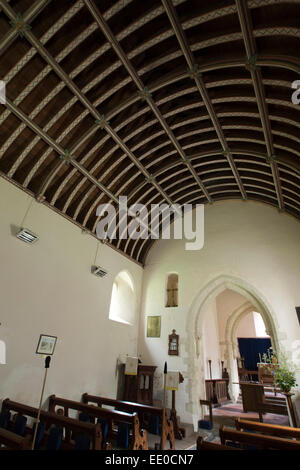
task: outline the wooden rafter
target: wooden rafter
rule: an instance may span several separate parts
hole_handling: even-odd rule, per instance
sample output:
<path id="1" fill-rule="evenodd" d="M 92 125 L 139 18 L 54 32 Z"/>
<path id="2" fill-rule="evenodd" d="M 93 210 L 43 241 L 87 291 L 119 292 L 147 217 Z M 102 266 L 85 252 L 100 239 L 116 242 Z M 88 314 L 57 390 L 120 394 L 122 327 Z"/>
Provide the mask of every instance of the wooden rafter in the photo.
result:
<path id="1" fill-rule="evenodd" d="M 180 23 L 173 5 L 170 0 L 162 0 L 162 2 L 175 33 L 187 63 L 190 70 L 191 77 L 195 82 L 198 91 L 205 105 L 216 132 L 225 155 L 231 168 L 244 200 L 248 198 L 244 189 L 242 181 L 240 177 L 227 142 L 224 135 L 222 128 L 209 96 L 201 73 L 198 69 L 198 64 L 196 63 Z"/>
<path id="2" fill-rule="evenodd" d="M 274 147 L 271 126 L 265 96 L 263 82 L 260 70 L 256 63 L 257 52 L 253 35 L 251 21 L 246 2 L 239 0 L 235 0 L 242 32 L 247 55 L 248 65 L 253 83 L 256 98 L 266 143 L 268 159 L 270 163 L 278 200 L 278 205 L 280 210 L 284 210 L 284 205 L 279 174 Z"/>
<path id="3" fill-rule="evenodd" d="M 8 100 L 6 107 L 0 106 L 0 174 L 94 236 L 98 220 L 96 210 L 99 204 L 117 203 L 119 195 L 126 195 L 130 204 L 161 202 L 182 204 L 246 197 L 276 206 L 296 217 L 300 218 L 300 156 L 299 145 L 300 109 L 291 103 L 291 81 L 299 77 L 300 61 L 295 52 L 300 33 L 292 20 L 299 14 L 300 0 L 252 0 L 222 4 L 215 0 L 201 7 L 194 1 L 188 9 L 186 0 L 167 0 L 147 2 L 144 10 L 138 10 L 136 0 L 118 0 L 104 12 L 99 0 L 75 0 L 66 6 L 59 2 L 60 16 L 50 14 L 58 0 L 37 0 L 21 17 L 4 1 L 0 0 L 2 25 L 6 16 L 13 27 L 0 34 L 0 51 L 4 72 L 0 78 L 6 80 Z M 129 240 L 112 240 L 112 246 L 134 259 L 143 263 L 153 240 Z M 51 77 L 53 71 L 58 79 L 52 88 Z M 36 91 L 40 89 L 43 81 L 44 89 L 40 99 Z M 24 77 L 25 88 L 19 80 L 21 73 Z M 47 26 L 43 29 L 39 25 L 40 20 Z M 50 115 L 48 109 L 55 109 L 55 114 Z M 30 68 L 30 81 L 26 76 Z"/>
<path id="4" fill-rule="evenodd" d="M 138 89 L 138 93 L 141 99 L 145 100 L 152 111 L 163 128 L 169 139 L 185 163 L 195 179 L 197 183 L 206 197 L 209 203 L 213 202 L 208 192 L 184 152 L 177 139 L 159 110 L 151 94 L 145 86 L 134 68 L 107 24 L 92 0 L 84 0 L 85 4 L 93 16 L 99 27 L 110 43 Z"/>

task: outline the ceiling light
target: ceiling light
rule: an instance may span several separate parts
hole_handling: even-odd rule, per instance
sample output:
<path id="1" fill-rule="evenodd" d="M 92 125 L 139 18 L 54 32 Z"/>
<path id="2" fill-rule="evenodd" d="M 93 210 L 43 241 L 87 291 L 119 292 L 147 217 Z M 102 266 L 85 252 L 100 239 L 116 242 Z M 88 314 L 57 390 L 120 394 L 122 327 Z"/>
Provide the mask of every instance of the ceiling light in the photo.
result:
<path id="1" fill-rule="evenodd" d="M 38 239 L 39 237 L 35 234 L 29 230 L 27 229 L 22 228 L 16 235 L 17 237 L 18 238 L 23 241 L 30 244 L 35 243 Z"/>
<path id="2" fill-rule="evenodd" d="M 107 271 L 106 271 L 102 268 L 98 266 L 92 266 L 92 269 L 91 270 L 93 274 L 97 276 L 102 278 L 104 277 L 108 274 Z"/>

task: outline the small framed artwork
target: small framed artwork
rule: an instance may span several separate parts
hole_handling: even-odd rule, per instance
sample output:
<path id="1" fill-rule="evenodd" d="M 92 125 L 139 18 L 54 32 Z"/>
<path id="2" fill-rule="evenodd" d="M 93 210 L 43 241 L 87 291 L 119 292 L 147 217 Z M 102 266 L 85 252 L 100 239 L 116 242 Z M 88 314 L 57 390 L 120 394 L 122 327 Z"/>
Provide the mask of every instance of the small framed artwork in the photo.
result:
<path id="1" fill-rule="evenodd" d="M 148 316 L 147 319 L 147 337 L 156 337 L 156 338 L 160 337 L 161 331 L 161 316 Z"/>
<path id="2" fill-rule="evenodd" d="M 53 355 L 57 339 L 58 338 L 54 336 L 42 335 L 41 333 L 39 340 L 36 352 L 36 354 L 49 355 Z"/>

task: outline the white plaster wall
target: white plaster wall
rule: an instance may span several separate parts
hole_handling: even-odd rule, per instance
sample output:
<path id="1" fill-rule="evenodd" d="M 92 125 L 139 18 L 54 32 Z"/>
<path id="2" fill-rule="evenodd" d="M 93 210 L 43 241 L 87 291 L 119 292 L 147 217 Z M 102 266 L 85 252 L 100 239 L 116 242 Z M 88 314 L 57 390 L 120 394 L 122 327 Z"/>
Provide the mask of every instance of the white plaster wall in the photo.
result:
<path id="1" fill-rule="evenodd" d="M 67 398 L 79 400 L 82 393 L 87 391 L 111 397 L 116 397 L 116 364 L 118 357 L 124 360 L 126 354 L 137 355 L 138 315 L 143 269 L 138 265 L 107 246 L 100 245 L 96 263 L 109 271 L 107 277 L 100 279 L 91 274 L 90 269 L 94 261 L 98 240 L 88 235 L 83 235 L 80 229 L 48 208 L 34 201 L 24 225 L 39 235 L 40 239 L 35 245 L 28 245 L 11 235 L 11 224 L 19 226 L 28 207 L 31 197 L 1 178 L 0 183 L 0 297 L 1 301 L 0 324 L 0 339 L 6 342 L 6 365 L 0 365 L 0 399 L 9 398 L 32 405 L 38 405 L 44 373 L 44 361 L 35 352 L 40 333 L 58 336 L 58 341 L 48 374 L 45 397 L 53 393 Z M 137 296 L 134 322 L 133 326 L 121 324 L 108 319 L 111 293 L 114 277 L 122 270 L 128 270 L 134 282 Z"/>
<path id="2" fill-rule="evenodd" d="M 229 317 L 232 313 L 234 311 L 243 305 L 247 300 L 244 296 L 230 289 L 226 289 L 218 295 L 217 295 L 216 299 L 217 313 L 218 318 L 219 334 L 221 343 L 225 341 L 225 333 L 227 321 Z"/>
<path id="3" fill-rule="evenodd" d="M 203 349 L 205 369 L 205 379 L 210 379 L 210 374 L 208 360 L 211 359 L 211 366 L 212 378 L 217 379 L 221 378 L 221 358 L 220 354 L 219 333 L 217 314 L 217 310 L 216 299 L 214 299 L 209 305 L 205 313 L 205 314 L 202 332 L 203 332 Z"/>
<path id="4" fill-rule="evenodd" d="M 238 338 L 255 338 L 256 336 L 256 332 L 254 318 L 253 312 L 250 312 L 245 316 L 241 319 L 238 325 L 236 336 Z"/>
<path id="5" fill-rule="evenodd" d="M 245 202 L 233 200 L 215 203 L 205 207 L 205 237 L 204 248 L 199 251 L 185 251 L 184 246 L 185 241 L 176 240 L 172 241 L 162 240 L 156 242 L 150 251 L 146 263 L 143 287 L 142 317 L 140 329 L 139 351 L 146 363 L 158 365 L 160 374 L 165 360 L 174 368 L 181 370 L 186 377 L 178 394 L 177 407 L 182 420 L 191 422 L 196 420 L 191 397 L 197 401 L 198 381 L 203 379 L 203 371 L 199 371 L 197 377 L 197 359 L 191 356 L 190 345 L 195 343 L 195 335 L 200 334 L 196 330 L 194 313 L 200 294 L 208 284 L 221 276 L 231 276 L 250 286 L 252 291 L 258 293 L 271 314 L 280 344 L 289 350 L 300 369 L 300 330 L 294 307 L 300 304 L 300 291 L 299 287 L 300 273 L 300 225 L 298 221 L 285 213 L 279 213 L 274 207 L 250 201 Z M 164 308 L 165 273 L 174 271 L 179 273 L 179 294 L 180 302 L 178 308 Z M 146 315 L 162 315 L 162 329 L 161 338 L 145 338 Z M 180 336 L 180 357 L 168 357 L 168 336 L 174 327 Z M 189 325 L 186 320 L 190 318 L 193 324 Z M 196 332 L 192 336 L 190 331 Z M 300 375 L 298 370 L 298 384 Z"/>

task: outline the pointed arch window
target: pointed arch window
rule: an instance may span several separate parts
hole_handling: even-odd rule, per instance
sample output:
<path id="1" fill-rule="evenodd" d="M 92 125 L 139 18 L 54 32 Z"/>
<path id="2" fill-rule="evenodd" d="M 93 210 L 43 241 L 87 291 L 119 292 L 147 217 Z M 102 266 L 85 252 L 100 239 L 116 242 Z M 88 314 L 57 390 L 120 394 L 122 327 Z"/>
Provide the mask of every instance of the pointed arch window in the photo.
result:
<path id="1" fill-rule="evenodd" d="M 135 316 L 136 312 L 136 301 L 134 285 L 130 275 L 129 275 L 127 271 L 121 271 L 115 278 L 113 283 L 112 290 L 111 300 L 109 314 L 109 319 L 122 323 L 129 324 L 129 325 L 134 323 Z"/>

